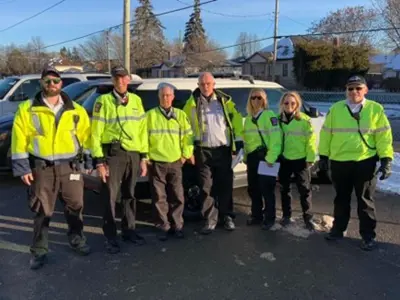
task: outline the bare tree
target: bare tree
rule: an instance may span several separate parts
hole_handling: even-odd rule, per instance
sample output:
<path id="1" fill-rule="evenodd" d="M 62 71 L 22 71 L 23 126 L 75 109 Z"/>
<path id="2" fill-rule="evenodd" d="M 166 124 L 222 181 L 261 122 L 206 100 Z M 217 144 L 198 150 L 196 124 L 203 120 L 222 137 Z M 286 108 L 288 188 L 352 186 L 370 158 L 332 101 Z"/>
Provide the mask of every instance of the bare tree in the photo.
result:
<path id="1" fill-rule="evenodd" d="M 29 72 L 36 73 L 40 73 L 43 68 L 43 66 L 47 61 L 49 57 L 44 48 L 46 46 L 45 45 L 41 37 L 37 36 L 33 37 L 32 37 L 30 42 L 24 47 L 25 55 L 27 58 L 29 62 Z"/>
<path id="2" fill-rule="evenodd" d="M 379 19 L 381 27 L 390 28 L 394 29 L 390 30 L 384 32 L 385 37 L 383 41 L 386 47 L 389 46 L 399 52 L 400 48 L 400 0 L 373 0 L 373 4 L 377 9 L 379 13 Z"/>
<path id="3" fill-rule="evenodd" d="M 227 55 L 225 51 L 221 50 L 218 50 L 219 46 L 216 41 L 208 40 L 204 46 L 203 50 L 199 52 L 184 52 L 185 60 L 185 66 L 190 68 L 195 67 L 202 71 L 211 71 L 215 68 L 221 67 L 226 60 Z"/>
<path id="4" fill-rule="evenodd" d="M 357 6 L 353 7 L 346 7 L 330 13 L 325 17 L 318 21 L 313 23 L 311 28 L 308 31 L 312 33 L 324 33 L 323 39 L 332 39 L 333 35 L 328 33 L 337 32 L 354 31 L 374 28 L 377 21 L 377 12 L 373 9 L 368 9 L 362 6 Z M 376 33 L 366 32 L 356 32 L 352 33 L 348 33 L 340 35 L 341 42 L 351 44 L 357 44 L 372 45 L 376 36 Z"/>
<path id="5" fill-rule="evenodd" d="M 10 45 L 7 50 L 6 59 L 7 69 L 9 70 L 10 74 L 17 75 L 22 75 L 28 73 L 29 73 L 29 61 L 28 59 L 20 49 L 14 45 Z"/>
<path id="6" fill-rule="evenodd" d="M 235 57 L 240 57 L 242 56 L 247 58 L 253 54 L 257 51 L 261 49 L 261 45 L 256 34 L 252 34 L 245 32 L 241 32 L 238 37 L 236 41 L 237 46 L 235 48 Z"/>

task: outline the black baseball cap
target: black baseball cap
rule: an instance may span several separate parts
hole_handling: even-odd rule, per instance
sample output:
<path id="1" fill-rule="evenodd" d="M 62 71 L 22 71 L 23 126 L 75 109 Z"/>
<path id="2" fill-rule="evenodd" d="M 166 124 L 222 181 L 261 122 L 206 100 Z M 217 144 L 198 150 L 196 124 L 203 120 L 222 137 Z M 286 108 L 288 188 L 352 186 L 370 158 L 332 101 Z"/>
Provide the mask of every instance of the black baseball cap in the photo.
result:
<path id="1" fill-rule="evenodd" d="M 113 67 L 111 71 L 111 75 L 114 77 L 121 76 L 129 76 L 129 72 L 127 71 L 125 67 L 121 66 L 116 66 L 114 67 Z"/>
<path id="2" fill-rule="evenodd" d="M 46 76 L 50 74 L 54 75 L 58 77 L 61 77 L 59 72 L 53 67 L 52 66 L 48 66 L 44 68 L 41 74 L 41 77 L 42 79 Z"/>
<path id="3" fill-rule="evenodd" d="M 353 75 L 355 76 L 351 76 L 347 81 L 346 86 L 351 85 L 366 85 L 367 83 L 364 77 L 359 75 Z"/>

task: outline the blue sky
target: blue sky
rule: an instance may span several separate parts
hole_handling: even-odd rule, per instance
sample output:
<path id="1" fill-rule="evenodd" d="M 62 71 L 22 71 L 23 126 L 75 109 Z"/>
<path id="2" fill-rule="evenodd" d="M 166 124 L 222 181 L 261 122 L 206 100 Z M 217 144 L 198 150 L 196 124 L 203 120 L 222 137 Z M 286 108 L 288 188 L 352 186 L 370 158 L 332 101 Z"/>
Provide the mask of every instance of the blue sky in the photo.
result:
<path id="1" fill-rule="evenodd" d="M 123 8 L 123 0 L 67 0 L 58 6 L 33 19 L 6 31 L 0 33 L 0 45 L 17 44 L 26 44 L 32 36 L 41 36 L 46 45 L 52 44 L 70 39 L 108 27 L 122 22 Z M 204 26 L 208 35 L 222 46 L 234 44 L 239 33 L 243 31 L 256 34 L 260 37 L 268 37 L 273 35 L 273 16 L 275 0 L 219 0 L 214 3 L 203 5 L 202 15 Z M 323 17 L 330 11 L 347 6 L 363 5 L 370 6 L 371 0 L 280 0 L 279 35 L 304 33 L 312 22 Z M 0 30 L 34 14 L 54 4 L 60 0 L 0 0 Z M 165 28 L 164 35 L 171 39 L 178 36 L 180 29 L 183 32 L 192 9 L 187 10 L 159 17 Z M 185 5 L 175 0 L 151 0 L 156 14 L 166 11 L 184 7 Z M 63 46 L 69 47 L 82 43 L 84 39 L 79 41 L 67 43 Z M 247 18 L 222 16 L 217 13 L 240 16 L 252 16 Z M 138 5 L 138 1 L 132 0 L 131 5 L 132 11 Z M 267 41 L 261 44 L 265 47 L 272 42 Z M 193 3 L 192 0 L 179 0 L 186 3 Z M 62 46 L 58 46 L 50 50 L 57 50 Z"/>

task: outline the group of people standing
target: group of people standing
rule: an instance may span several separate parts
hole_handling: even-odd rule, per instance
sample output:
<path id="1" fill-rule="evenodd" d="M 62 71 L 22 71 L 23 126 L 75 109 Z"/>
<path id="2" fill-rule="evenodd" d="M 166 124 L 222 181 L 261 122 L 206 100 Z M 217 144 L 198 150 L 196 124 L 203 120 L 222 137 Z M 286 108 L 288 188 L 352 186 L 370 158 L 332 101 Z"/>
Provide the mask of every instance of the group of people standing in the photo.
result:
<path id="1" fill-rule="evenodd" d="M 315 229 L 311 208 L 310 169 L 317 157 L 316 135 L 309 117 L 301 112 L 302 100 L 297 92 L 287 92 L 281 98 L 278 115 L 269 109 L 267 95 L 264 89 L 253 89 L 248 98 L 245 121 L 236 109 L 234 99 L 215 88 L 215 80 L 210 72 L 199 75 L 198 85 L 181 111 L 173 106 L 175 88 L 168 83 L 160 84 L 158 91 L 159 106 L 145 112 L 140 97 L 127 90 L 130 79 L 129 72 L 121 66 L 112 69 L 113 91 L 100 96 L 95 103 L 91 122 L 84 108 L 69 99 L 61 90 L 62 81 L 56 69 L 46 68 L 42 74 L 42 91 L 34 99 L 23 102 L 16 113 L 12 136 L 12 158 L 14 175 L 19 176 L 29 188 L 30 209 L 35 213 L 31 268 L 38 269 L 45 263 L 48 250 L 48 228 L 57 197 L 65 203 L 65 213 L 69 228 L 68 235 L 71 248 L 83 256 L 91 253 L 83 232 L 83 180 L 79 167 L 80 160 L 84 160 L 86 169 L 90 171 L 95 167 L 102 182 L 101 198 L 104 207 L 103 226 L 107 252 L 113 254 L 121 251 L 117 237 L 116 202 L 120 196 L 122 210 L 121 231 L 123 240 L 138 245 L 144 244 L 145 240 L 136 230 L 136 203 L 134 193 L 138 176 L 149 176 L 158 239 L 164 241 L 171 237 L 184 238 L 184 221 L 182 216 L 185 202 L 182 181 L 182 165 L 187 163 L 195 166 L 199 176 L 202 212 L 205 222 L 200 234 L 211 234 L 220 221 L 229 232 L 235 229 L 232 196 L 233 183 L 232 156 L 244 150 L 244 161 L 247 166 L 248 191 L 252 205 L 247 225 L 259 225 L 267 231 L 276 223 L 276 201 L 275 196 L 276 176 L 259 173 L 260 162 L 272 168 L 279 162 L 279 179 L 283 214 L 281 225 L 286 226 L 293 222 L 291 206 L 291 179 L 294 174 L 299 192 L 305 225 L 310 231 Z M 319 168 L 326 171 L 330 159 L 333 182 L 337 193 L 334 204 L 334 226 L 328 236 L 329 240 L 342 238 L 349 219 L 351 191 L 355 188 L 359 206 L 360 228 L 364 250 L 372 249 L 374 245 L 376 218 L 372 195 L 376 182 L 376 162 L 380 159 L 381 180 L 390 176 L 390 162 L 393 158 L 391 129 L 381 105 L 364 98 L 367 91 L 365 80 L 360 76 L 349 78 L 347 86 L 347 100 L 335 103 L 328 114 L 320 137 Z"/>

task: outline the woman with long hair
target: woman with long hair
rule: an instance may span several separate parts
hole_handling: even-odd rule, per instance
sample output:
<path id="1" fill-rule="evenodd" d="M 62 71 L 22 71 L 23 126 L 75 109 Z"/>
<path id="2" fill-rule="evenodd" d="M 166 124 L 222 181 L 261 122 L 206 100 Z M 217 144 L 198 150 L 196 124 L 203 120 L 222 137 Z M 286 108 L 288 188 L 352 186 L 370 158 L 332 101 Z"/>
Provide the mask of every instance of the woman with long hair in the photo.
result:
<path id="1" fill-rule="evenodd" d="M 301 112 L 302 100 L 298 93 L 292 91 L 284 94 L 280 101 L 280 113 L 279 118 L 283 134 L 283 145 L 280 163 L 279 178 L 283 216 L 281 222 L 281 226 L 286 226 L 293 222 L 292 218 L 291 201 L 291 177 L 294 174 L 298 190 L 300 194 L 300 200 L 303 214 L 303 218 L 307 229 L 311 230 L 315 230 L 315 225 L 312 220 L 313 216 L 311 212 L 311 199 L 312 195 L 311 190 L 311 174 L 310 170 L 316 159 L 316 136 L 311 123 L 310 117 Z"/>
<path id="2" fill-rule="evenodd" d="M 281 152 L 282 134 L 279 124 L 279 120 L 274 112 L 268 109 L 268 103 L 266 91 L 262 89 L 252 89 L 249 95 L 247 105 L 247 114 L 244 124 L 244 161 L 247 165 L 248 193 L 252 203 L 251 210 L 251 215 L 247 222 L 248 225 L 262 224 L 263 230 L 268 230 L 275 224 L 276 214 L 275 201 L 276 203 L 275 195 L 276 177 L 257 174 L 260 161 L 265 161 L 272 168 Z M 264 213 L 263 210 L 263 198 L 264 200 Z"/>

